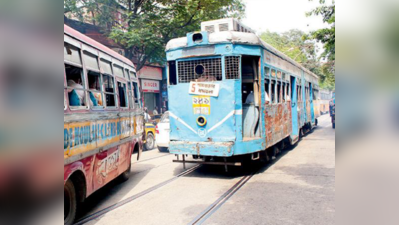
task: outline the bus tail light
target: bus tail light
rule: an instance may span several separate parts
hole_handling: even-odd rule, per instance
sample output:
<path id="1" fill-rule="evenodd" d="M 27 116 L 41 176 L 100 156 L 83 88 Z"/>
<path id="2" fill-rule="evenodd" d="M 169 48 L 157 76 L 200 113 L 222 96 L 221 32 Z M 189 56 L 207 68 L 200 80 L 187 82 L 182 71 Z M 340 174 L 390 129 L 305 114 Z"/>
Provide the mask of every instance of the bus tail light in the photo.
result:
<path id="1" fill-rule="evenodd" d="M 156 128 L 156 134 L 159 134 L 159 130 L 157 125 Z"/>

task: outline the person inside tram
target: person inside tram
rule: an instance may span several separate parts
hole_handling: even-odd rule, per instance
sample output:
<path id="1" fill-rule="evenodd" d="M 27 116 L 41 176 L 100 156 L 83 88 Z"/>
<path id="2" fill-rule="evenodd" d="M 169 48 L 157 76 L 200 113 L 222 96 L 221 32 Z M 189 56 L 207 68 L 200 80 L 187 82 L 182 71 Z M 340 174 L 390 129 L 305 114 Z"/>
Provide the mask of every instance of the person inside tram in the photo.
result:
<path id="1" fill-rule="evenodd" d="M 253 104 L 254 102 L 254 93 L 252 90 L 251 92 L 246 99 L 245 105 L 246 104 Z M 265 93 L 265 103 L 268 104 L 269 104 L 270 100 L 270 98 L 267 92 L 263 92 Z"/>

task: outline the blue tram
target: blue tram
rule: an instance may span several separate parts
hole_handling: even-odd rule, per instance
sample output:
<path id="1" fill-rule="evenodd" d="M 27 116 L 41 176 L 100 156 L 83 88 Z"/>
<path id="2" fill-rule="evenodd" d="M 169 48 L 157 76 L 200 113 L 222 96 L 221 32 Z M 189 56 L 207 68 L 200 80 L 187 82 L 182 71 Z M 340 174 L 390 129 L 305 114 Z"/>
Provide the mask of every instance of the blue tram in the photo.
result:
<path id="1" fill-rule="evenodd" d="M 186 37 L 171 40 L 166 47 L 167 59 L 170 126 L 170 153 L 178 155 L 176 162 L 192 162 L 185 159 L 185 155 L 192 155 L 198 162 L 206 164 L 241 165 L 240 161 L 234 160 L 241 156 L 255 160 L 273 157 L 286 144 L 294 144 L 299 141 L 300 135 L 316 126 L 318 113 L 314 104 L 318 90 L 318 77 L 296 62 L 263 41 L 248 28 L 242 25 L 236 19 L 224 19 L 202 23 L 202 32 L 188 33 Z M 178 156 L 183 156 L 183 160 L 179 160 Z"/>

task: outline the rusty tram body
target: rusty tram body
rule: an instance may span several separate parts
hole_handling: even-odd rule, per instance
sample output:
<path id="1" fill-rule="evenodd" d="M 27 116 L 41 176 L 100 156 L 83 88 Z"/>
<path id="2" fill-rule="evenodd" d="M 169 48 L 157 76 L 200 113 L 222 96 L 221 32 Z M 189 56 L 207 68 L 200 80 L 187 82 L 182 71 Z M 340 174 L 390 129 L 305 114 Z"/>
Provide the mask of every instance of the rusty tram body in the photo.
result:
<path id="1" fill-rule="evenodd" d="M 170 135 L 170 153 L 175 154 L 179 157 L 175 162 L 213 164 L 236 166 L 242 165 L 240 158 L 249 158 L 249 160 L 269 159 L 277 154 L 284 144 L 294 144 L 299 141 L 300 135 L 314 128 L 317 124 L 317 118 L 320 114 L 314 101 L 317 95 L 319 78 L 314 74 L 296 62 L 263 41 L 248 28 L 242 25 L 236 19 L 225 19 L 202 23 L 202 32 L 188 33 L 186 37 L 171 40 L 167 46 L 169 107 L 171 128 Z M 190 161 L 186 160 L 185 155 L 191 155 L 198 160 Z"/>

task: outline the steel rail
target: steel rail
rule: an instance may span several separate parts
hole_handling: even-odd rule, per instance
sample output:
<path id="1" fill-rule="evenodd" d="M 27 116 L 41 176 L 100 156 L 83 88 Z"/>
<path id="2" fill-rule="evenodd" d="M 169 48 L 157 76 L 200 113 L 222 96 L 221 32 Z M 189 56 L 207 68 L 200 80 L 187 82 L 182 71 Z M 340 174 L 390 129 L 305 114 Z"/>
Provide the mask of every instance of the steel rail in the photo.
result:
<path id="1" fill-rule="evenodd" d="M 247 175 L 242 178 L 225 193 L 218 199 L 202 212 L 194 219 L 187 225 L 198 225 L 203 223 L 223 205 L 252 178 L 256 173 L 257 172 L 254 172 L 249 175 Z"/>
<path id="2" fill-rule="evenodd" d="M 96 219 L 112 211 L 121 207 L 142 197 L 176 180 L 181 177 L 185 176 L 193 172 L 200 167 L 201 167 L 201 165 L 197 165 L 181 173 L 170 179 L 152 187 L 144 191 L 139 193 L 119 202 L 112 205 L 85 217 L 82 218 L 77 222 L 73 225 L 81 225 L 87 223 Z"/>

